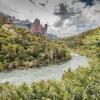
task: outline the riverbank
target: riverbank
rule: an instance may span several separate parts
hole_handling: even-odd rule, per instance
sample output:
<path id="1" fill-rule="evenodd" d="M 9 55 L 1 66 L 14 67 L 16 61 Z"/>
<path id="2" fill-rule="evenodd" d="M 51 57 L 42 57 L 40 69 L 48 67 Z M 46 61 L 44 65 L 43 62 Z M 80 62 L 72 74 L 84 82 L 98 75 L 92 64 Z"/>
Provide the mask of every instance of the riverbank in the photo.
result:
<path id="1" fill-rule="evenodd" d="M 0 90 L 1 88 L 0 95 L 0 100 L 4 100 L 5 97 L 7 99 L 5 100 L 9 100 L 11 97 L 14 100 L 20 100 L 18 99 L 27 100 L 61 100 L 72 100 L 70 99 L 77 100 L 95 100 L 92 98 L 96 98 L 98 100 L 100 99 L 100 80 L 99 82 L 100 76 L 100 67 L 98 66 L 94 66 L 96 67 L 80 67 L 76 69 L 78 70 L 73 70 L 69 69 L 63 73 L 62 80 L 59 81 L 55 80 L 41 81 L 33 82 L 33 83 L 29 85 L 25 83 L 18 85 L 13 82 L 10 82 L 0 83 Z M 49 74 L 52 76 L 52 74 L 48 73 L 47 78 Z M 26 80 L 28 80 L 27 76 L 25 79 Z M 83 62 L 81 59 L 81 63 Z M 25 72 L 24 77 L 26 74 Z M 15 76 L 14 81 L 16 78 Z M 79 63 L 79 58 L 78 61 Z M 60 67 L 62 68 L 61 65 Z M 58 70 L 57 73 L 58 75 Z M 48 68 L 50 68 L 49 66 Z M 57 68 L 59 68 L 58 66 Z M 43 73 L 45 73 L 44 71 Z M 20 76 L 19 78 L 21 78 Z"/>
<path id="2" fill-rule="evenodd" d="M 46 36 L 38 36 L 32 33 L 31 32 L 24 29 L 17 28 L 13 28 L 13 31 L 2 29 L 4 28 L 0 28 L 0 71 L 9 70 L 15 69 L 28 68 L 38 67 L 44 65 L 54 64 L 59 62 L 63 62 L 65 60 L 69 60 L 70 58 L 70 52 L 66 45 L 62 42 L 55 41 L 51 40 L 48 40 Z"/>
<path id="3" fill-rule="evenodd" d="M 72 56 L 70 56 L 70 58 L 62 60 L 59 61 L 46 64 L 42 64 L 34 65 L 30 67 L 27 66 L 29 65 L 23 66 L 22 66 L 15 68 L 10 67 L 12 68 L 8 68 L 4 70 L 0 71 L 0 73 L 3 72 L 10 72 L 16 70 L 20 70 L 18 71 L 22 70 L 26 70 L 38 68 L 36 69 L 40 68 L 44 67 L 43 68 L 57 65 L 61 65 L 65 63 L 70 61 L 72 58 Z"/>
<path id="4" fill-rule="evenodd" d="M 88 66 L 88 58 L 84 57 L 86 56 L 81 56 L 77 54 L 76 56 L 76 54 L 72 56 L 72 59 L 65 63 L 55 65 L 45 66 L 45 67 L 43 66 L 39 68 L 34 68 L 28 69 L 18 70 L 18 69 L 16 70 L 5 72 L 0 73 L 0 82 L 4 82 L 9 81 L 11 83 L 17 84 L 21 84 L 21 83 L 25 82 L 29 84 L 32 84 L 30 83 L 38 81 L 42 80 L 46 80 L 44 81 L 50 80 L 54 80 L 52 79 L 57 80 L 61 80 L 62 76 L 64 72 L 65 71 L 66 71 L 70 68 L 73 70 L 77 69 L 79 66 Z"/>

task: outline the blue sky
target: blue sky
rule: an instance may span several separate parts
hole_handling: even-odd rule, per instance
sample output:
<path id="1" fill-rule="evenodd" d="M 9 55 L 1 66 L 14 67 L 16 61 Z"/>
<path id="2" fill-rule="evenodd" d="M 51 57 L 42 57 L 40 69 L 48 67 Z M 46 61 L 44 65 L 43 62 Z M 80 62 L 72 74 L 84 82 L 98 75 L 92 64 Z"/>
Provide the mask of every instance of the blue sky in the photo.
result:
<path id="1" fill-rule="evenodd" d="M 35 18 L 39 18 L 40 19 L 42 24 L 48 23 L 47 24 L 49 25 L 48 32 L 62 37 L 73 35 L 79 33 L 88 29 L 96 27 L 100 25 L 100 0 L 0 0 L 0 11 L 4 12 L 13 16 L 15 16 L 20 19 L 28 19 L 33 22 Z M 57 9 L 57 14 L 56 12 Z"/>
<path id="2" fill-rule="evenodd" d="M 92 6 L 93 4 L 93 0 L 81 0 L 86 3 L 86 5 Z"/>

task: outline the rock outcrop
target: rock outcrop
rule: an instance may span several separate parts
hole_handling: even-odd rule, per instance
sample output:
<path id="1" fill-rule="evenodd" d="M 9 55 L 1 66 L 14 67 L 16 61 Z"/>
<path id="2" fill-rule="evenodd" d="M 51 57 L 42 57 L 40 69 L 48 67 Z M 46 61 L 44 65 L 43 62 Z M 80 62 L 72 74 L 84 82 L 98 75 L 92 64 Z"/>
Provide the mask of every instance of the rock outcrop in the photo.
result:
<path id="1" fill-rule="evenodd" d="M 34 23 L 32 25 L 32 33 L 36 33 L 42 35 L 47 35 L 47 31 L 48 25 L 46 23 L 44 26 L 41 24 L 39 19 L 35 19 Z"/>

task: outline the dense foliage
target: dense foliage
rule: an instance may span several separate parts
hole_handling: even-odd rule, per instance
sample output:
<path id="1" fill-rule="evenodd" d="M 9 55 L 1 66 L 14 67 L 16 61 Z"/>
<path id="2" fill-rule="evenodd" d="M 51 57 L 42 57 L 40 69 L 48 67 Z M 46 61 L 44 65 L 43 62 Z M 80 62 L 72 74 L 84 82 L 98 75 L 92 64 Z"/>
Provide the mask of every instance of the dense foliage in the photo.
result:
<path id="1" fill-rule="evenodd" d="M 1 71 L 5 69 L 20 68 L 20 67 L 22 68 L 26 67 L 29 68 L 31 67 L 45 65 L 57 63 L 62 61 L 70 59 L 70 54 L 66 46 L 62 43 L 56 43 L 47 39 L 46 37 L 42 36 L 37 36 L 28 31 L 24 29 L 19 29 L 13 28 L 8 30 L 3 28 L 1 28 L 0 31 L 0 69 Z"/>
<path id="2" fill-rule="evenodd" d="M 74 50 L 77 49 L 77 51 L 85 55 L 85 54 L 91 58 L 93 58 L 91 63 L 90 67 L 84 68 L 80 67 L 76 70 L 75 71 L 71 71 L 71 69 L 70 69 L 66 72 L 63 74 L 62 79 L 60 82 L 56 81 L 49 81 L 45 82 L 43 81 L 35 83 L 34 83 L 30 86 L 24 83 L 22 85 L 18 86 L 13 85 L 9 83 L 1 83 L 0 86 L 0 100 L 100 100 L 100 62 L 99 56 L 100 50 L 100 43 L 99 45 L 100 39 L 100 30 L 98 29 L 94 29 L 96 30 L 90 32 L 92 33 L 83 37 L 85 38 L 82 38 L 80 37 L 84 44 L 82 45 L 77 44 L 75 48 L 73 47 Z M 69 47 L 72 48 L 72 47 L 73 46 Z M 83 52 L 81 51 L 84 50 Z M 94 60 L 95 60 L 95 64 L 94 61 Z"/>
<path id="3" fill-rule="evenodd" d="M 16 86 L 8 83 L 0 84 L 0 100 L 100 100 L 100 68 L 95 66 L 96 67 L 86 68 L 80 68 L 78 69 L 74 72 L 70 70 L 64 74 L 61 82 L 54 81 L 50 81 L 46 82 L 42 81 L 37 83 L 34 83 L 30 86 L 29 86 L 26 84 L 25 83 L 19 86 Z"/>
<path id="4" fill-rule="evenodd" d="M 85 45 L 90 42 L 90 43 L 94 41 L 97 41 L 99 44 L 100 40 L 100 27 L 98 27 L 98 28 L 86 31 L 86 32 L 81 33 L 77 35 L 66 38 L 63 39 L 69 47 L 76 48 L 80 48 L 80 46 L 85 46 L 83 45 L 87 46 Z M 95 39 L 94 37 L 95 35 Z M 91 47 L 92 47 L 92 46 L 91 45 Z"/>

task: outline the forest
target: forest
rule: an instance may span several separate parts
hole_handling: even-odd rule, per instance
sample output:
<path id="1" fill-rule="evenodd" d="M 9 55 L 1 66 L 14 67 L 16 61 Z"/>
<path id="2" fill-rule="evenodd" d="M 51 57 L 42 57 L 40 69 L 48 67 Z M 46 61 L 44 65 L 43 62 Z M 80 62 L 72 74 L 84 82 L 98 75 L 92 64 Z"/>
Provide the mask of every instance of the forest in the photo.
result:
<path id="1" fill-rule="evenodd" d="M 54 64 L 69 60 L 71 58 L 69 49 L 67 47 L 64 43 L 60 42 L 56 42 L 52 40 L 48 40 L 48 38 L 44 36 L 32 34 L 30 31 L 21 28 L 17 28 L 13 27 L 13 28 L 8 30 L 4 28 L 0 28 L 0 71 L 4 71 L 5 69 L 10 70 L 18 68 L 18 69 L 27 68 L 38 67 L 43 65 L 47 65 Z"/>
<path id="2" fill-rule="evenodd" d="M 11 84 L 8 82 L 4 83 L 0 83 L 0 100 L 100 100 L 100 28 L 96 28 L 96 29 L 85 32 L 84 33 L 83 35 L 78 35 L 74 37 L 70 38 L 66 38 L 62 40 L 64 44 L 66 44 L 71 51 L 75 51 L 80 54 L 89 57 L 90 61 L 90 63 L 89 67 L 84 67 L 86 68 L 80 67 L 76 69 L 78 70 L 73 71 L 70 69 L 63 74 L 62 79 L 61 81 L 49 80 L 46 82 L 44 81 L 36 82 L 30 85 L 24 83 L 19 86 L 12 84 Z M 18 41 L 21 40 L 21 38 L 16 38 L 19 39 L 19 40 L 13 41 L 11 37 L 10 37 L 11 39 L 14 44 L 18 45 Z M 29 46 L 28 42 L 23 41 L 22 44 L 24 48 L 24 44 L 23 43 L 25 43 Z M 4 35 L 0 34 L 1 37 L 5 38 L 8 33 Z M 32 38 L 28 36 L 28 40 L 32 41 Z M 40 38 L 34 38 L 37 39 L 38 41 L 42 39 Z M 7 42 L 6 42 L 3 40 L 2 40 L 5 44 L 5 46 Z M 16 56 L 12 54 L 11 60 L 13 56 L 14 57 Z M 62 53 L 63 54 L 65 53 L 64 49 Z M 7 38 L 4 40 L 11 42 L 11 41 L 7 40 L 6 40 Z M 51 44 L 47 46 L 47 47 L 51 46 Z M 23 38 L 27 38 L 25 37 L 23 36 Z M 79 42 L 77 41 L 81 41 L 81 43 Z M 12 47 L 8 48 L 11 49 Z M 22 39 L 22 40 L 26 40 L 24 39 Z M 2 57 L 1 61 L 3 59 Z M 54 47 L 55 49 L 55 44 Z M 51 43 L 50 41 L 49 43 Z M 60 58 L 62 58 L 61 56 Z M 1 49 L 2 51 L 2 48 Z"/>

